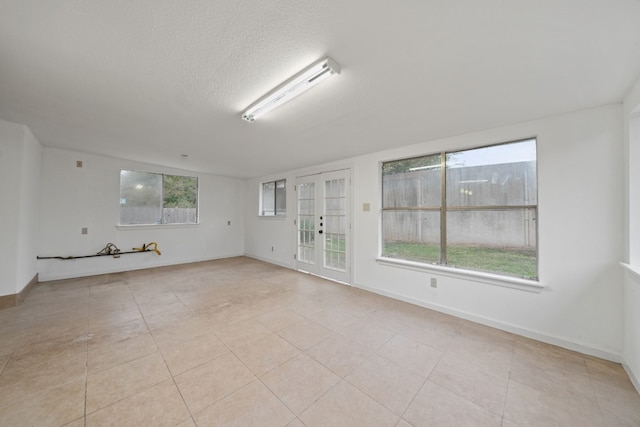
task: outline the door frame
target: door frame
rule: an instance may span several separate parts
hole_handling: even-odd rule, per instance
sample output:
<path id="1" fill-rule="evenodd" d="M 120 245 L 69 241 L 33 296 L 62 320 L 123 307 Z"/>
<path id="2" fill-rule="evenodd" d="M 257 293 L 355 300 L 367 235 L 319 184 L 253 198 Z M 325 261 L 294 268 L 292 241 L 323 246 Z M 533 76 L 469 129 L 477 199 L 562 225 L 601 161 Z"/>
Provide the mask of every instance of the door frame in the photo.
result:
<path id="1" fill-rule="evenodd" d="M 293 223 L 294 231 L 294 269 L 303 272 L 321 277 L 351 286 L 353 282 L 353 251 L 352 228 L 353 202 L 351 168 L 349 167 L 310 173 L 304 175 L 296 176 L 294 186 L 295 202 L 294 219 Z M 345 202 L 346 218 L 345 239 L 346 243 L 345 257 L 346 255 L 346 266 L 343 281 L 324 274 L 329 269 L 316 263 L 317 268 L 305 269 L 299 260 L 298 230 L 299 208 L 299 184 L 302 183 L 314 182 L 316 190 L 315 200 L 317 205 L 319 200 L 322 202 L 321 206 L 315 206 L 315 214 L 316 226 L 315 230 L 316 242 L 318 235 L 318 208 L 324 212 L 324 182 L 325 178 L 331 178 L 331 174 L 336 177 L 344 177 L 346 198 Z M 322 238 L 321 253 L 320 257 L 324 262 L 324 238 Z M 316 250 L 319 248 L 316 243 Z"/>

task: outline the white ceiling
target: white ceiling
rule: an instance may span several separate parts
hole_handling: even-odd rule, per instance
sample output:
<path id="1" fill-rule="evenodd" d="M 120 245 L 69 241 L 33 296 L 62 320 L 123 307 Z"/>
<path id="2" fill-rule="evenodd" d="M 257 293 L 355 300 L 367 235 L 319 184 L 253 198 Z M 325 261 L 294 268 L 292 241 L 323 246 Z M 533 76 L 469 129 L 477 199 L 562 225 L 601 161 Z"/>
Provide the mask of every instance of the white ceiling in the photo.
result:
<path id="1" fill-rule="evenodd" d="M 125 158 L 191 170 L 238 177 L 261 176 L 389 148 L 621 101 L 640 73 L 640 0 L 317 0 L 313 1 L 119 0 L 0 0 L 0 119 L 27 124 L 43 145 Z M 343 72 L 251 124 L 240 119 L 242 110 L 266 92 L 312 62 L 328 54 L 340 64 Z"/>

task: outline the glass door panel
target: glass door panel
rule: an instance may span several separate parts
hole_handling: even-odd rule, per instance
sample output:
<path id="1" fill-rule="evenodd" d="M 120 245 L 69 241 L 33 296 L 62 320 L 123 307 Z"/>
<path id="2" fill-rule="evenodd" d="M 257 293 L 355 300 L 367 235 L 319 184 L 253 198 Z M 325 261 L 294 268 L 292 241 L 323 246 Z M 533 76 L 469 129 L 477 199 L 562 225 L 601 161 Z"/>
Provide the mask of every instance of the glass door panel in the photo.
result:
<path id="1" fill-rule="evenodd" d="M 346 272 L 346 213 L 344 209 L 346 195 L 345 190 L 345 178 L 324 180 L 324 233 L 325 237 L 324 242 L 324 267 Z"/>
<path id="2" fill-rule="evenodd" d="M 298 178 L 297 183 L 298 212 L 297 217 L 297 269 L 346 283 L 350 282 L 349 247 L 350 228 L 349 223 L 349 170 L 345 170 Z"/>
<path id="3" fill-rule="evenodd" d="M 315 264 L 315 182 L 302 183 L 297 185 L 298 201 L 298 216 L 297 220 L 298 236 L 298 261 L 310 264 Z"/>

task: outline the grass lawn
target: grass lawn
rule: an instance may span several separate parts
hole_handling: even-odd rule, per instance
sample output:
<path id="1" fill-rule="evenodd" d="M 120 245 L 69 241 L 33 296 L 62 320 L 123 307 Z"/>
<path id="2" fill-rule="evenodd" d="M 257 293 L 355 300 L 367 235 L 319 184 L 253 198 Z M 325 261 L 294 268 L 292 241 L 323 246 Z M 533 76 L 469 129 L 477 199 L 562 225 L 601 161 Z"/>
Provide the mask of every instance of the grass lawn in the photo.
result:
<path id="1" fill-rule="evenodd" d="M 448 265 L 456 267 L 528 278 L 537 279 L 536 251 L 532 249 L 510 248 L 503 248 L 463 245 L 449 245 L 447 252 Z M 440 246 L 436 244 L 401 242 L 385 243 L 383 252 L 384 256 L 420 262 L 433 263 L 440 263 Z"/>

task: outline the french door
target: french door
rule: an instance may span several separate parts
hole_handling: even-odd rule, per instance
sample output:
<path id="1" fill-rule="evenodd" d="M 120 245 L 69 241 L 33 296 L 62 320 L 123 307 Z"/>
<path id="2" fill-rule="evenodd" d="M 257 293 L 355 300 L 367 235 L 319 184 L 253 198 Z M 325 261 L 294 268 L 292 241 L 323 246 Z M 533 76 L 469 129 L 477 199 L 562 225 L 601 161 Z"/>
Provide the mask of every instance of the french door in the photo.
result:
<path id="1" fill-rule="evenodd" d="M 303 177 L 299 177 L 296 182 L 297 202 L 297 242 L 296 269 L 345 283 L 350 283 L 350 170 L 342 170 Z"/>

